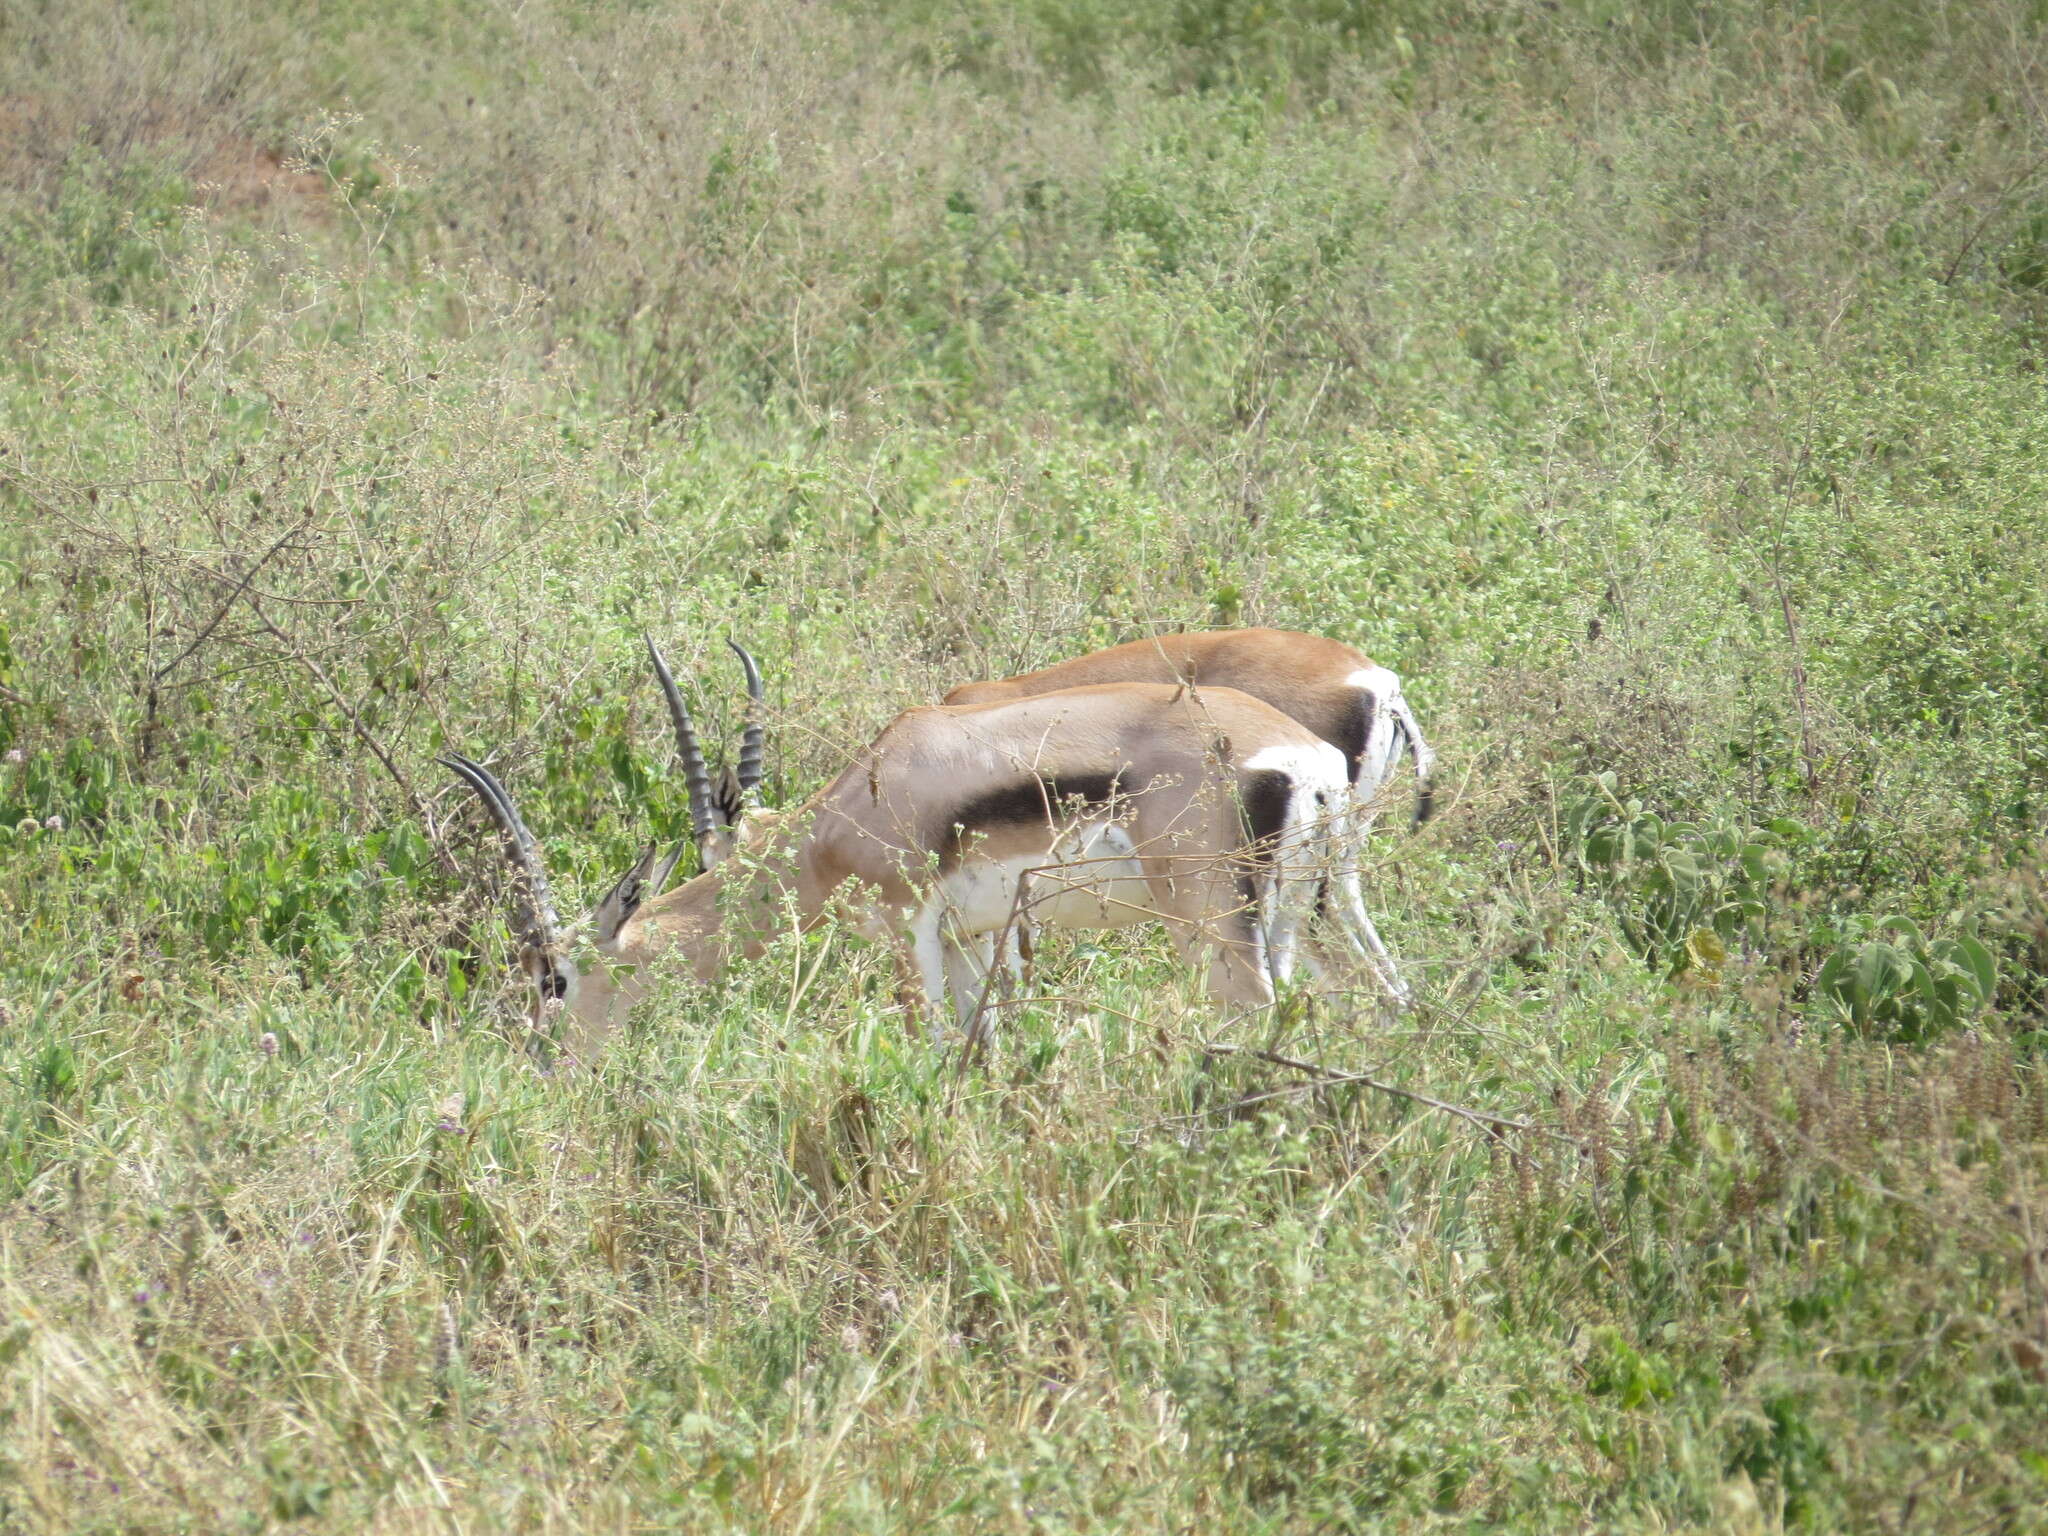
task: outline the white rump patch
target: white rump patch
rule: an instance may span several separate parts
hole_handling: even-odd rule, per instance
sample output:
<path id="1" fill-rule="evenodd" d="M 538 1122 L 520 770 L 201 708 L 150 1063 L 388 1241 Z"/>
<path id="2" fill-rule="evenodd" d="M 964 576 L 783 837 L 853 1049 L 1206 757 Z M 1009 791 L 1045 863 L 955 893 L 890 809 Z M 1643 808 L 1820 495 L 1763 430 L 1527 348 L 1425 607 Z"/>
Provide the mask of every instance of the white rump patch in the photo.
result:
<path id="1" fill-rule="evenodd" d="M 1240 766 L 1246 771 L 1281 771 L 1289 777 L 1298 791 L 1343 794 L 1347 785 L 1347 768 L 1342 751 L 1325 741 L 1265 747 L 1246 759 Z"/>
<path id="2" fill-rule="evenodd" d="M 1375 666 L 1353 672 L 1345 678 L 1345 685 L 1373 694 L 1376 699 L 1383 699 L 1391 695 L 1398 695 L 1400 688 L 1398 676 L 1390 669 L 1383 666 Z"/>
<path id="3" fill-rule="evenodd" d="M 1395 711 L 1402 698 L 1399 678 L 1392 670 L 1382 665 L 1351 672 L 1345 680 L 1347 685 L 1371 697 L 1373 704 L 1370 729 L 1362 750 L 1360 769 L 1355 789 L 1359 805 L 1364 806 L 1374 799 L 1391 774 L 1397 751 L 1398 738 L 1395 727 Z"/>

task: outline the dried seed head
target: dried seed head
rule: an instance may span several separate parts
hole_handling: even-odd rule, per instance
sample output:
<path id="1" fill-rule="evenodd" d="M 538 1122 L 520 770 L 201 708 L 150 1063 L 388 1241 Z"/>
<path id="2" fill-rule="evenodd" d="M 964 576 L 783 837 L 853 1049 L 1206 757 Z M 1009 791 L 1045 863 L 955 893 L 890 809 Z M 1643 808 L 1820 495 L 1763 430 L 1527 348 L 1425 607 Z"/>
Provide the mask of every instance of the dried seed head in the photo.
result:
<path id="1" fill-rule="evenodd" d="M 439 1308 L 433 1346 L 433 1368 L 435 1376 L 443 1376 L 460 1358 L 460 1338 L 457 1320 L 451 1304 L 444 1299 Z"/>

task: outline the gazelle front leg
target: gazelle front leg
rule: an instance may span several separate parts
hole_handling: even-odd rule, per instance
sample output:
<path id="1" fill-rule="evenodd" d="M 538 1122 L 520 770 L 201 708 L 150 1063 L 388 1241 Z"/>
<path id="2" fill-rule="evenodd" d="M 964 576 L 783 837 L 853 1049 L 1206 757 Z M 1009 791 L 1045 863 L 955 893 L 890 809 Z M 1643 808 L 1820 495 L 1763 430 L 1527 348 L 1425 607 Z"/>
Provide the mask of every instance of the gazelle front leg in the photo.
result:
<path id="1" fill-rule="evenodd" d="M 996 936 L 992 933 L 959 934 L 950 906 L 941 893 L 935 893 L 909 924 L 910 945 L 929 1019 L 928 1030 L 942 1033 L 945 1020 L 960 1028 L 969 1025 L 980 1009 L 996 962 Z"/>
<path id="2" fill-rule="evenodd" d="M 964 1025 L 972 1021 L 985 1002 L 985 995 L 992 985 L 996 955 L 996 937 L 988 932 L 964 936 L 953 934 L 942 935 L 942 955 L 946 981 L 957 1023 Z"/>
<path id="3" fill-rule="evenodd" d="M 956 962 L 949 959 L 950 945 L 944 932 L 946 912 L 943 900 L 935 894 L 912 918 L 909 925 L 910 952 L 921 985 L 924 1007 L 924 1025 L 927 1035 L 935 1039 L 943 1034 L 946 1020 L 958 1018 L 951 1008 L 951 968 Z"/>

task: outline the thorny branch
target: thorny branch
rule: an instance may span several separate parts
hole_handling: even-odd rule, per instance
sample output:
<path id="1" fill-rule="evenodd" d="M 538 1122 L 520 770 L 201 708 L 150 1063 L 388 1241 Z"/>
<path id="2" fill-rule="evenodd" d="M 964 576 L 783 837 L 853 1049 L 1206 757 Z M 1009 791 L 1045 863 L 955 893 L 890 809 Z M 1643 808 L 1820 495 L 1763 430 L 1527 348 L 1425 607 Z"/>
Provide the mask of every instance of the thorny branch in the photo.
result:
<path id="1" fill-rule="evenodd" d="M 269 617 L 254 594 L 245 594 L 251 611 L 267 632 L 290 652 L 292 659 L 310 674 L 349 723 L 354 733 L 391 777 L 422 826 L 426 828 L 438 865 L 449 879 L 460 876 L 459 866 L 442 838 L 427 803 L 317 659 Z"/>
<path id="2" fill-rule="evenodd" d="M 310 518 L 310 512 L 295 521 L 234 583 L 217 610 L 178 654 L 152 672 L 147 687 L 140 750 L 145 761 L 150 755 L 157 720 L 160 684 L 211 637 L 244 594 L 250 592 L 251 584 L 264 566 L 307 528 Z"/>
<path id="3" fill-rule="evenodd" d="M 1235 1101 L 1236 1108 L 1319 1087 L 1354 1084 L 1415 1102 L 1481 1126 L 1494 1134 L 1503 1129 L 1544 1136 L 1577 1147 L 1576 1139 L 1553 1128 L 1473 1109 L 1393 1084 L 1363 1072 L 1340 1072 L 1264 1049 L 1212 1042 L 1199 1047 L 1204 1056 L 1243 1056 L 1308 1075 L 1308 1080 L 1248 1095 Z M 1199 1118 L 1191 1115 L 1171 1117 L 1179 1121 Z"/>

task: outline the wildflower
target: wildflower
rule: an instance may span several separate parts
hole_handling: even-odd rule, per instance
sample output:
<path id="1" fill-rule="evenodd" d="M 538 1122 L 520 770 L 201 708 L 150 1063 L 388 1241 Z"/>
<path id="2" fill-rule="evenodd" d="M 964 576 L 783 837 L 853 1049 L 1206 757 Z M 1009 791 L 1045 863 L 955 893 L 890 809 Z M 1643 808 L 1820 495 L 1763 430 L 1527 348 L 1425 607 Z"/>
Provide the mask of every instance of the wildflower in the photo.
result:
<path id="1" fill-rule="evenodd" d="M 42 826 L 44 830 L 52 832 L 62 832 L 65 826 L 64 819 L 60 814 L 52 814 L 43 821 Z"/>
<path id="2" fill-rule="evenodd" d="M 20 748 L 14 748 L 8 750 L 0 760 L 7 766 L 19 766 L 25 761 L 24 754 Z"/>
<path id="3" fill-rule="evenodd" d="M 459 1134 L 465 1133 L 462 1118 L 466 1105 L 466 1095 L 458 1090 L 442 1100 L 436 1111 L 437 1116 L 436 1129 L 444 1133 Z"/>
<path id="4" fill-rule="evenodd" d="M 279 1049 L 279 1043 L 277 1035 L 270 1031 L 265 1031 L 258 1040 L 259 1048 L 265 1056 L 274 1058 L 277 1054 Z"/>

